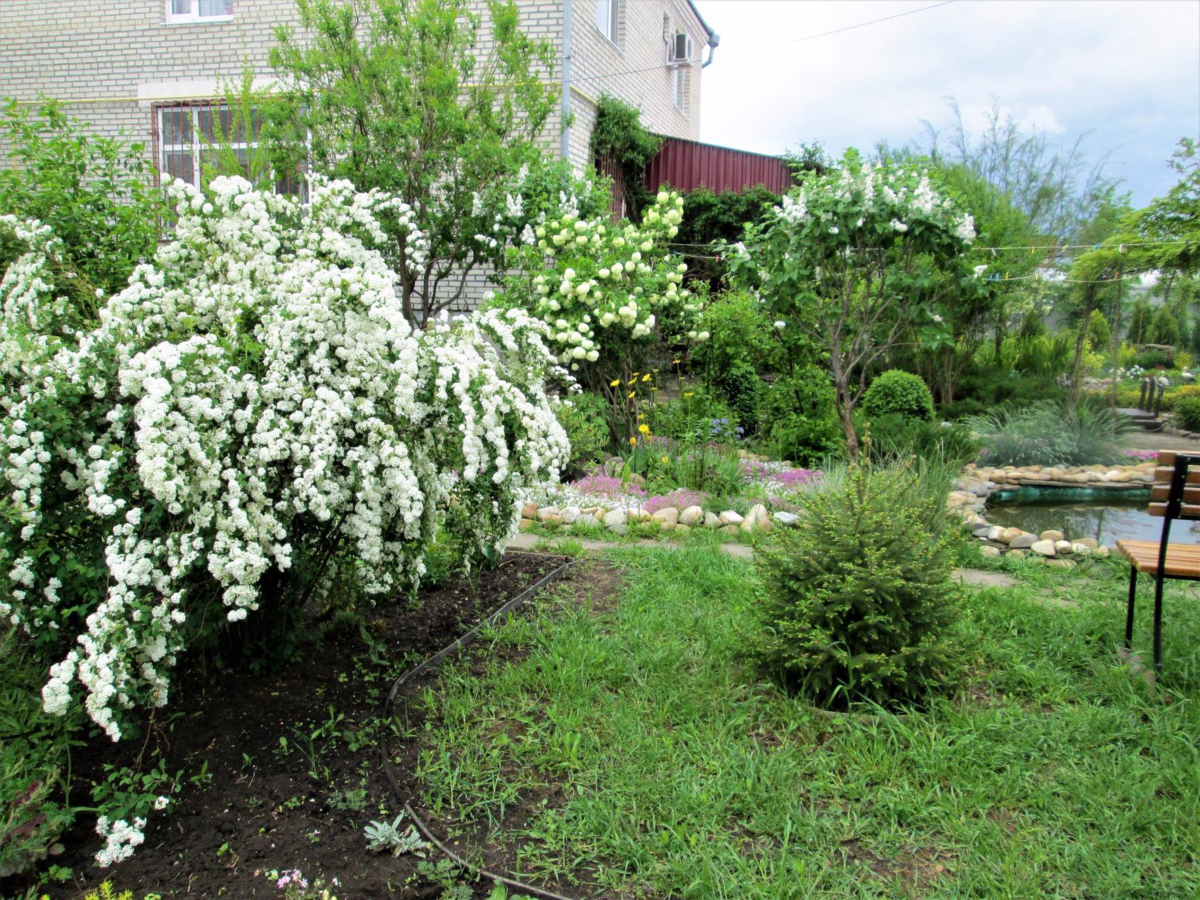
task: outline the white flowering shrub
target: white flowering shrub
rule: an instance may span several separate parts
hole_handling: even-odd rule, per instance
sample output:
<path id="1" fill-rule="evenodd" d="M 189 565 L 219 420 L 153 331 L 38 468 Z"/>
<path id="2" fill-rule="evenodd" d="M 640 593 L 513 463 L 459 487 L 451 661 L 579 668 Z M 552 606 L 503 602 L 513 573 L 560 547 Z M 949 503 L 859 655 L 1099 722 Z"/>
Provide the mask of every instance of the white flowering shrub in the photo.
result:
<path id="1" fill-rule="evenodd" d="M 424 242 L 404 204 L 378 192 L 356 193 L 349 183 L 313 179 L 310 206 L 256 190 L 242 178 L 217 178 L 208 198 L 180 181 L 168 189 L 179 215 L 174 239 L 134 272 L 127 288 L 103 302 L 94 321 L 78 323 L 51 276 L 56 239 L 35 223 L 0 221 L 0 228 L 27 247 L 0 281 L 0 438 L 7 446 L 0 478 L 8 498 L 0 516 L 0 614 L 25 630 L 45 654 L 59 654 L 42 693 L 45 710 L 62 714 L 79 691 L 89 714 L 114 740 L 120 736 L 123 709 L 167 703 L 171 669 L 188 645 L 255 612 L 265 618 L 321 592 L 386 595 L 420 580 L 426 550 L 440 529 L 448 528 L 468 559 L 499 547 L 516 527 L 519 500 L 530 483 L 556 477 L 569 448 L 542 386 L 553 360 L 542 323 L 517 310 L 496 310 L 414 334 L 394 288 L 396 277 L 380 255 L 382 212 L 407 230 L 407 245 L 418 253 Z"/>
<path id="2" fill-rule="evenodd" d="M 933 343 L 946 338 L 944 321 L 937 312 L 942 294 L 953 290 L 974 291 L 979 288 L 966 254 L 975 235 L 973 218 L 932 186 L 928 173 L 919 167 L 864 163 L 850 150 L 837 167 L 801 174 L 801 183 L 760 221 L 747 227 L 745 242 L 729 248 L 728 267 L 732 281 L 760 294 L 770 314 L 807 337 L 828 354 L 840 418 L 851 456 L 857 456 L 858 444 L 852 417 L 857 398 L 863 394 L 871 367 L 898 346 L 912 339 L 911 328 L 920 324 L 922 342 Z"/>
<path id="3" fill-rule="evenodd" d="M 559 362 L 583 383 L 607 396 L 616 411 L 627 408 L 625 392 L 615 388 L 628 382 L 632 372 L 643 370 L 647 353 L 658 345 L 703 340 L 709 336 L 696 328 L 703 302 L 682 285 L 687 266 L 670 247 L 682 217 L 683 200 L 677 193 L 662 191 L 645 211 L 641 224 L 613 222 L 604 214 L 588 218 L 567 211 L 533 228 L 533 240 L 510 253 L 511 274 L 496 304 L 505 308 L 520 308 L 547 325 L 550 344 Z"/>

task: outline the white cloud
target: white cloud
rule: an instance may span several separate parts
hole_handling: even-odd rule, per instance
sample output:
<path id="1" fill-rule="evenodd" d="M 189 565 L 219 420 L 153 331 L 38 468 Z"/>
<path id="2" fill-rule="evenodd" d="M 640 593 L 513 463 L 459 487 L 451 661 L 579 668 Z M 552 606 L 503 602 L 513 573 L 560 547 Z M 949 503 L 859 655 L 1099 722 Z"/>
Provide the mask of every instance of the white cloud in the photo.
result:
<path id="1" fill-rule="evenodd" d="M 921 136 L 923 118 L 942 129 L 952 121 L 944 98 L 956 97 L 968 124 L 977 129 L 994 96 L 1019 123 L 1045 130 L 1051 138 L 1068 144 L 1086 133 L 1085 148 L 1093 160 L 1111 150 L 1110 174 L 1127 179 L 1137 204 L 1165 191 L 1175 179 L 1165 164 L 1180 136 L 1200 136 L 1200 4 L 1168 2 L 1063 2 L 1019 0 L 1001 3 L 968 0 L 835 35 L 770 47 L 781 41 L 856 24 L 929 5 L 918 0 L 899 3 L 874 0 L 811 0 L 807 2 L 759 2 L 755 0 L 697 0 L 698 8 L 722 39 L 713 64 L 703 73 L 702 140 L 773 154 L 818 140 L 835 154 L 850 145 L 869 150 L 880 138 L 899 145 Z"/>

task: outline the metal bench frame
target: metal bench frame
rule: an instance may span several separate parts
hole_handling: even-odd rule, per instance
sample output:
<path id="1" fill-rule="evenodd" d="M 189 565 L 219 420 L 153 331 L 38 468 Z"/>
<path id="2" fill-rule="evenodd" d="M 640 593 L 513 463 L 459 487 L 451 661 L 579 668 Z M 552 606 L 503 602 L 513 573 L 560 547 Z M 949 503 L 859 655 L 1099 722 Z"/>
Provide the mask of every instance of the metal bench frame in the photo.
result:
<path id="1" fill-rule="evenodd" d="M 1153 626 L 1153 664 L 1156 672 L 1162 672 L 1162 597 L 1165 578 L 1188 581 L 1200 581 L 1200 571 L 1195 575 L 1165 575 L 1172 521 L 1178 520 L 1200 520 L 1200 514 L 1185 512 L 1183 502 L 1189 467 L 1200 466 L 1200 454 L 1178 453 L 1174 454 L 1172 475 L 1165 507 L 1163 527 L 1159 543 L 1157 568 L 1155 574 L 1155 592 Z M 1127 652 L 1132 652 L 1132 643 L 1137 582 L 1139 571 L 1136 563 L 1131 559 L 1131 567 L 1124 646 Z"/>

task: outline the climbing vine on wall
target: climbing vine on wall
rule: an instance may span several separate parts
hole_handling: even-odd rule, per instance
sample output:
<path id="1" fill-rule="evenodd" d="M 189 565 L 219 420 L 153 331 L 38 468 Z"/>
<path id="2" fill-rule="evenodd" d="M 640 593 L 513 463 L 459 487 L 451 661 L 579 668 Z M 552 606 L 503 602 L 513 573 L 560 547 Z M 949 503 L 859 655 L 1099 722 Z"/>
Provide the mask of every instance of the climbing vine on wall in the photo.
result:
<path id="1" fill-rule="evenodd" d="M 591 139 L 591 147 L 594 158 L 607 157 L 620 171 L 624 179 L 629 217 L 636 220 L 651 193 L 642 184 L 644 171 L 661 147 L 662 138 L 651 133 L 642 125 L 638 108 L 610 95 L 603 95 L 599 101 Z"/>

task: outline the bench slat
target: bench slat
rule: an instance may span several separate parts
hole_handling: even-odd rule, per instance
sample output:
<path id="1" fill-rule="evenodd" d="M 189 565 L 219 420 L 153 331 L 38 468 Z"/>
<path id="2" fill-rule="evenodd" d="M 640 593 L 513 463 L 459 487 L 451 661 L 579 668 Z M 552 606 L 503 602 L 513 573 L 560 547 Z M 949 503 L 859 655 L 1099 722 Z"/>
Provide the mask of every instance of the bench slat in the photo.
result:
<path id="1" fill-rule="evenodd" d="M 1180 508 L 1179 518 L 1195 518 L 1200 519 L 1200 505 L 1184 504 Z M 1154 517 L 1166 517 L 1167 503 L 1150 503 L 1148 513 Z"/>
<path id="2" fill-rule="evenodd" d="M 1164 574 L 1168 577 L 1200 577 L 1200 545 L 1169 544 Z M 1139 572 L 1156 572 L 1158 566 L 1159 542 L 1132 540 L 1118 540 L 1117 551 L 1127 558 Z"/>
<path id="3" fill-rule="evenodd" d="M 1154 473 L 1156 482 L 1165 484 L 1169 484 L 1172 478 L 1173 472 L 1173 467 L 1160 467 L 1155 469 Z M 1193 484 L 1200 484 L 1200 468 L 1193 469 L 1189 468 L 1186 477 L 1186 483 Z"/>
<path id="4" fill-rule="evenodd" d="M 1183 493 L 1183 502 L 1186 504 L 1200 504 L 1200 487 L 1185 487 Z M 1170 491 L 1170 486 L 1165 484 L 1160 484 L 1153 487 L 1151 491 L 1151 496 L 1154 501 L 1164 501 L 1168 500 Z"/>

